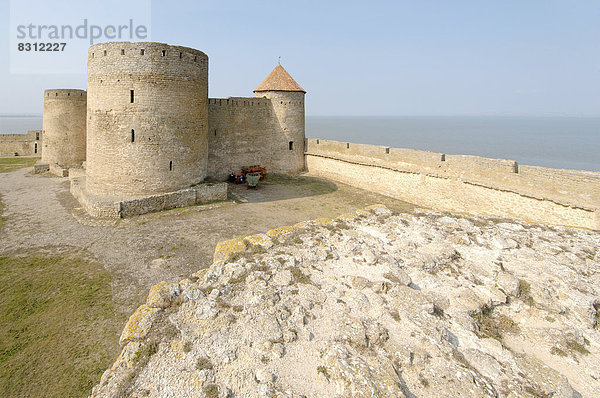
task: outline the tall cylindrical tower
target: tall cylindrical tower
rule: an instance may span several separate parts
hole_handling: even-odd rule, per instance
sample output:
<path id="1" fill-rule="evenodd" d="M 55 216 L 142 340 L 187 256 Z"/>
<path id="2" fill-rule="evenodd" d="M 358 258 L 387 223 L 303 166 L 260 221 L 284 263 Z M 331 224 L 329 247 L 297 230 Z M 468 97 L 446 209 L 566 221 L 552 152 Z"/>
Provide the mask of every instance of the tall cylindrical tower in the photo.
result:
<path id="1" fill-rule="evenodd" d="M 86 190 L 92 194 L 122 198 L 143 196 L 174 191 L 188 187 L 203 180 L 206 174 L 207 162 L 208 56 L 202 52 L 194 49 L 158 43 L 111 42 L 94 45 L 88 50 L 88 117 L 86 175 Z"/>
<path id="2" fill-rule="evenodd" d="M 86 91 L 77 89 L 50 89 L 44 91 L 43 114 L 43 139 L 42 162 L 54 164 L 66 169 L 78 166 L 86 159 L 86 112 L 87 100 Z"/>
<path id="3" fill-rule="evenodd" d="M 295 81 L 281 65 L 277 65 L 262 83 L 254 90 L 256 97 L 265 97 L 271 100 L 272 107 L 281 129 L 281 142 L 275 145 L 281 148 L 274 153 L 273 163 L 278 172 L 298 172 L 304 169 L 305 114 L 305 90 L 301 87 Z"/>

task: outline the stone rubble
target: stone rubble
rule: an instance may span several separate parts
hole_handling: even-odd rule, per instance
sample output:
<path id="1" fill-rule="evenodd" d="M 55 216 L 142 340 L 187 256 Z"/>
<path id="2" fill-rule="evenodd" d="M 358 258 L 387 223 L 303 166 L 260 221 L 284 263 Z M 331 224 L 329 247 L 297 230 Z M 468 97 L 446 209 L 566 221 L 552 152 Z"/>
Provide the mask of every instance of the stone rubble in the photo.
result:
<path id="1" fill-rule="evenodd" d="M 333 220 L 319 219 L 218 245 L 214 264 L 178 284 L 163 282 L 152 289 L 147 302 L 130 320 L 121 339 L 124 346 L 122 354 L 93 390 L 92 397 L 132 396 L 137 397 L 487 397 L 595 397 L 600 386 L 600 232 L 434 213 L 396 214 L 378 205 Z"/>

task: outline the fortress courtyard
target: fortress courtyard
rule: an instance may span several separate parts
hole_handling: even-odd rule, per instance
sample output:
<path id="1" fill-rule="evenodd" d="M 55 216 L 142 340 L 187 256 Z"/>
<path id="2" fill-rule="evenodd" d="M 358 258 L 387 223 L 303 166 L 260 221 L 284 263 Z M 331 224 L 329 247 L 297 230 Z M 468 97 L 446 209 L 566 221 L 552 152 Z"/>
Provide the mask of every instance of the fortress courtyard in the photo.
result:
<path id="1" fill-rule="evenodd" d="M 211 264 L 215 247 L 219 241 L 260 233 L 273 228 L 322 217 L 334 217 L 379 202 L 397 211 L 411 211 L 414 205 L 349 186 L 306 175 L 295 177 L 271 176 L 255 190 L 242 185 L 229 184 L 230 200 L 111 221 L 93 219 L 86 214 L 69 192 L 69 179 L 56 177 L 50 174 L 34 175 L 30 167 L 0 174 L 0 193 L 4 207 L 5 222 L 0 230 L 0 256 L 53 256 L 67 253 L 96 260 L 111 274 L 113 297 L 124 317 L 132 312 L 145 298 L 150 287 L 163 280 L 176 282 Z"/>

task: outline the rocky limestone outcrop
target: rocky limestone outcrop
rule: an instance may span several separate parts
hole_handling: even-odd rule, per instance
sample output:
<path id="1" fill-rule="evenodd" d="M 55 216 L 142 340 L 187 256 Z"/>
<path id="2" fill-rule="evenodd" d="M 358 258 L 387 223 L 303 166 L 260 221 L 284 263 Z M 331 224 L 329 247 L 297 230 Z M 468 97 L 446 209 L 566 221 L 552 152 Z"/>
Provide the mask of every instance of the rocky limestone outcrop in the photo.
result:
<path id="1" fill-rule="evenodd" d="M 218 244 L 213 265 L 176 284 L 163 282 L 152 289 L 147 302 L 132 317 L 122 335 L 123 352 L 94 389 L 92 397 L 392 397 L 594 397 L 600 389 L 600 233 L 589 231 L 435 213 L 396 214 L 379 205 L 334 219 L 314 220 Z"/>

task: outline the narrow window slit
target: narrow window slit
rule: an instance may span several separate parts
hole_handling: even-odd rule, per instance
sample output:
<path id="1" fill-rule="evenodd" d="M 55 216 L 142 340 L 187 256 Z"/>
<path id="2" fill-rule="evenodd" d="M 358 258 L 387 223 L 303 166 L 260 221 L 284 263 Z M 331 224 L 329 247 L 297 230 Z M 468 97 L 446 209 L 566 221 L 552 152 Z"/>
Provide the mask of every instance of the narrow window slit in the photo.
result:
<path id="1" fill-rule="evenodd" d="M 288 147 L 290 151 L 293 150 L 293 146 L 294 142 L 292 141 L 290 141 L 288 145 Z"/>
<path id="2" fill-rule="evenodd" d="M 172 171 L 173 169 L 173 163 L 171 160 L 169 163 L 169 170 Z"/>
<path id="3" fill-rule="evenodd" d="M 131 131 L 131 142 L 135 142 L 135 132 L 133 128 Z"/>
<path id="4" fill-rule="evenodd" d="M 130 102 L 133 103 L 134 103 L 134 90 L 130 90 Z"/>

